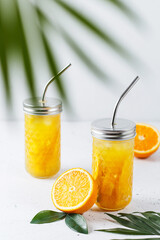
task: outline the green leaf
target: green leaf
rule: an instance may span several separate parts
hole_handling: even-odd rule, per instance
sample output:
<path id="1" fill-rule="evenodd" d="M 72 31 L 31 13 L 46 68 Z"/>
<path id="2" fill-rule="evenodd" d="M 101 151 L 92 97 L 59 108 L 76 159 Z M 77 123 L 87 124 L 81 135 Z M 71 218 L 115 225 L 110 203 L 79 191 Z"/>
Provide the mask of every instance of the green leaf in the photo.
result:
<path id="1" fill-rule="evenodd" d="M 154 222 L 159 224 L 160 226 L 160 216 L 157 212 L 157 214 L 153 213 L 150 213 L 146 212 L 141 214 L 148 218 L 154 221 Z"/>
<path id="2" fill-rule="evenodd" d="M 49 67 L 51 72 L 54 76 L 57 75 L 58 71 L 57 65 L 56 62 L 56 58 L 54 56 L 53 49 L 52 49 L 46 36 L 43 27 L 44 29 L 43 24 L 45 23 L 49 23 L 47 24 L 51 25 L 51 23 L 47 17 L 46 18 L 43 12 L 42 12 L 40 8 L 36 6 L 35 9 L 40 25 L 39 32 L 42 40 L 45 53 L 48 64 Z M 67 105 L 68 103 L 68 99 L 66 94 L 65 89 L 62 82 L 60 77 L 57 77 L 55 83 L 61 96 L 64 100 Z M 53 27 L 53 22 L 52 24 L 52 29 Z"/>
<path id="3" fill-rule="evenodd" d="M 74 8 L 73 8 L 65 2 L 59 0 L 55 0 L 56 3 L 60 6 L 73 17 L 78 20 L 78 21 L 84 25 L 89 29 L 96 35 L 100 38 L 104 40 L 109 46 L 122 56 L 131 61 L 135 61 L 134 57 L 123 47 L 108 34 L 102 30 L 94 23 L 88 19 L 89 18 L 85 16 L 80 13 Z"/>
<path id="4" fill-rule="evenodd" d="M 0 37 L 0 63 L 2 71 L 2 77 L 4 84 L 6 96 L 6 98 L 9 104 L 11 103 L 11 93 L 10 88 L 9 73 L 9 69 L 7 55 L 7 51 L 6 40 L 7 38 L 4 23 L 3 25 L 2 13 L 0 10 L 0 33 L 2 33 Z"/>
<path id="5" fill-rule="evenodd" d="M 68 227 L 77 232 L 85 234 L 88 234 L 88 227 L 85 219 L 82 215 L 78 214 L 68 214 L 65 219 L 65 222 Z"/>
<path id="6" fill-rule="evenodd" d="M 134 235 L 146 235 L 146 233 L 142 233 L 138 231 L 128 229 L 122 228 L 114 228 L 110 229 L 104 229 L 94 230 L 97 231 L 107 232 L 119 234 Z"/>
<path id="7" fill-rule="evenodd" d="M 13 59 L 14 62 L 18 63 L 18 67 L 21 67 L 21 61 L 23 66 L 26 79 L 25 80 L 26 84 L 28 87 L 31 95 L 33 96 L 37 95 L 36 92 L 36 85 L 33 66 L 32 65 L 32 53 L 28 43 L 32 41 L 34 46 L 37 47 L 36 42 L 36 38 L 34 38 L 32 32 L 39 27 L 44 33 L 46 39 L 47 37 L 44 27 L 48 27 L 47 24 L 51 25 L 52 22 L 54 26 L 58 26 L 57 24 L 61 19 L 61 15 L 55 14 L 57 10 L 54 5 L 59 3 L 59 7 L 69 15 L 70 15 L 72 21 L 76 21 L 75 20 L 92 33 L 94 37 L 98 36 L 100 40 L 102 40 L 119 54 L 132 62 L 136 58 L 126 50 L 125 45 L 121 46 L 117 39 L 113 37 L 108 33 L 107 29 L 102 29 L 100 25 L 96 24 L 96 17 L 93 22 L 88 16 L 81 13 L 81 11 L 74 8 L 66 1 L 63 2 L 59 0 L 53 0 L 53 7 L 51 8 L 54 18 L 50 17 L 46 14 L 45 9 L 43 5 L 37 1 L 27 1 L 26 9 L 22 8 L 23 4 L 18 0 L 13 1 L 0 1 L 0 9 L 4 14 L 0 14 L 3 21 L 3 29 L 0 25 L 0 32 L 4 32 L 0 38 L 0 64 L 2 75 L 2 79 L 4 82 L 5 90 L 7 98 L 10 101 L 12 90 L 10 84 L 12 80 L 12 76 L 9 75 L 11 66 L 10 63 Z M 80 53 L 79 56 L 82 61 L 95 73 L 105 79 L 105 71 L 98 66 L 96 66 L 96 63 L 78 44 L 72 47 L 76 54 Z M 46 52 L 46 58 L 49 63 L 48 65 L 53 75 L 57 74 L 59 70 L 59 65 L 57 68 L 58 59 L 47 39 L 48 49 Z M 22 10 L 27 10 L 31 15 L 32 19 L 36 19 L 36 17 L 33 13 L 38 4 L 39 9 L 37 11 L 42 24 L 38 24 L 37 21 L 33 21 L 33 25 L 30 26 L 30 30 L 29 33 Z M 131 15 L 128 9 L 132 10 L 124 3 L 119 0 L 107 0 L 109 1 L 120 10 L 126 14 L 128 11 L 130 16 Z M 55 83 L 62 97 L 66 99 L 65 101 L 68 101 L 64 83 L 59 80 L 55 82 Z M 60 31 L 55 31 L 55 35 L 59 35 Z M 136 59 L 136 66 L 141 66 Z M 9 5 L 6 8 L 6 2 Z M 46 45 L 43 47 L 47 49 Z M 44 4 L 48 4 L 46 1 Z M 54 28 L 51 29 L 51 33 Z M 52 63 L 50 60 L 52 57 Z M 21 84 L 18 81 L 17 84 Z M 71 38 L 72 41 L 72 35 Z"/>
<path id="8" fill-rule="evenodd" d="M 58 71 L 58 69 L 55 57 L 54 56 L 53 50 L 51 48 L 45 35 L 44 34 L 43 32 L 42 34 L 42 38 L 45 51 L 46 56 L 50 70 L 53 75 L 57 75 Z M 56 85 L 59 92 L 61 96 L 64 100 L 67 105 L 68 103 L 68 99 L 66 94 L 65 89 L 62 82 L 61 77 L 57 77 L 56 81 L 55 82 Z"/>
<path id="9" fill-rule="evenodd" d="M 134 12 L 133 11 L 130 7 L 126 5 L 126 2 L 125 4 L 120 0 L 106 0 L 108 1 L 113 5 L 125 15 L 132 20 L 133 23 L 137 23 L 139 25 L 141 22 L 142 24 L 142 21 L 136 13 Z"/>
<path id="10" fill-rule="evenodd" d="M 152 222 L 146 218 L 140 216 L 136 216 L 132 214 L 130 214 L 120 213 L 120 215 L 125 217 L 127 218 L 136 224 L 137 224 L 137 223 L 141 225 L 141 228 L 145 229 L 143 230 L 149 232 L 149 234 L 152 233 L 158 235 L 156 234 L 160 234 L 159 233 L 156 229 L 154 225 L 153 223 L 152 225 Z"/>
<path id="11" fill-rule="evenodd" d="M 100 78 L 98 79 L 105 80 L 103 79 L 110 81 L 111 77 L 107 76 L 107 74 L 101 70 L 98 66 L 85 52 L 76 42 L 76 41 L 73 40 L 65 30 L 61 28 L 61 32 L 66 41 L 71 48 L 77 55 L 85 65 L 87 65 L 90 69 L 95 74 Z"/>
<path id="12" fill-rule="evenodd" d="M 40 16 L 38 11 L 37 14 L 37 16 L 41 25 L 40 29 L 39 27 L 39 31 L 43 44 L 44 50 L 48 64 L 49 67 L 51 72 L 54 76 L 57 75 L 58 71 L 56 57 L 54 56 L 53 49 L 52 49 L 46 36 L 43 29 L 43 20 Z M 68 106 L 69 108 L 69 103 L 68 98 L 66 94 L 65 87 L 63 86 L 63 82 L 61 81 L 61 77 L 57 77 L 57 78 L 55 82 L 57 88 L 61 96 L 64 100 L 67 107 Z M 36 11 L 38 10 L 36 9 L 35 9 Z"/>
<path id="13" fill-rule="evenodd" d="M 136 230 L 140 230 L 140 227 L 136 224 L 127 220 L 122 218 L 118 216 L 116 216 L 112 214 L 104 213 L 106 214 L 115 220 L 122 225 L 129 228 Z"/>
<path id="14" fill-rule="evenodd" d="M 51 22 L 46 14 L 42 11 L 40 7 L 36 5 L 33 6 L 33 7 L 35 11 L 38 16 L 38 18 L 40 22 L 40 24 L 44 24 L 42 23 L 48 24 L 52 26 L 53 22 L 52 24 Z"/>
<path id="15" fill-rule="evenodd" d="M 99 67 L 85 52 L 64 29 L 61 28 L 63 27 L 58 26 L 58 29 L 59 31 L 62 35 L 70 47 L 79 58 L 81 59 L 82 63 L 83 63 L 96 75 L 97 75 L 98 78 L 103 81 L 107 79 L 108 84 L 109 83 L 112 83 L 113 79 L 102 70 Z M 39 7 L 36 7 L 37 14 L 39 18 L 40 22 L 49 24 L 50 26 L 55 27 L 51 21 L 51 20 L 47 18 Z M 42 31 L 42 28 L 41 29 Z"/>
<path id="16" fill-rule="evenodd" d="M 58 212 L 49 210 L 45 210 L 41 211 L 35 215 L 33 219 L 32 219 L 30 223 L 33 224 L 40 224 L 49 223 L 61 220 L 65 218 L 66 214 L 67 213 L 62 212 Z"/>
<path id="17" fill-rule="evenodd" d="M 21 12 L 19 8 L 18 4 L 15 0 L 15 6 L 17 17 L 17 24 L 18 22 L 17 30 L 19 30 L 19 34 L 20 40 L 19 42 L 21 50 L 24 67 L 25 72 L 26 76 L 27 83 L 29 87 L 32 97 L 35 97 L 36 95 L 35 84 L 34 73 L 32 68 L 32 64 L 29 49 L 27 44 L 27 40 L 25 34 L 25 27 L 23 23 L 23 18 L 22 20 Z"/>
<path id="18" fill-rule="evenodd" d="M 150 221 L 153 225 L 155 227 L 160 231 L 160 218 L 158 214 L 159 213 L 155 214 L 154 212 L 142 212 L 141 214 L 149 220 L 150 220 Z"/>
<path id="19" fill-rule="evenodd" d="M 118 216 L 116 216 L 112 214 L 104 213 L 106 214 L 115 220 L 122 225 L 128 228 L 125 229 L 123 228 L 103 229 L 98 230 L 100 231 L 109 232 L 123 234 L 145 235 L 160 235 L 160 213 L 153 212 L 149 211 L 151 212 L 135 212 L 131 214 L 125 213 L 118 213 Z"/>
<path id="20" fill-rule="evenodd" d="M 158 221 L 160 224 L 160 213 L 152 211 L 148 211 L 146 212 L 142 212 L 140 213 L 146 217 L 154 217 L 154 219 Z"/>
<path id="21" fill-rule="evenodd" d="M 122 239 L 125 240 L 160 240 L 160 238 L 144 238 L 136 239 L 138 238 L 134 239 Z M 120 240 L 118 239 L 110 239 L 113 240 Z"/>

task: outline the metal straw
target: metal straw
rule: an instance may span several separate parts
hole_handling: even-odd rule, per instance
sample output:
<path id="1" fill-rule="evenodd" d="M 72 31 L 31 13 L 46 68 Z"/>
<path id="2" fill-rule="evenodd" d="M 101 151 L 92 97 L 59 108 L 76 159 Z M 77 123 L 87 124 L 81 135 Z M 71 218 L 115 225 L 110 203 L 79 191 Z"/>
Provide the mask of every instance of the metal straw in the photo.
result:
<path id="1" fill-rule="evenodd" d="M 46 101 L 45 100 L 45 95 L 49 85 L 51 84 L 49 83 L 51 83 L 65 71 L 71 66 L 71 63 L 64 68 L 55 76 L 50 79 L 45 86 L 42 97 L 42 102 Z"/>
<path id="2" fill-rule="evenodd" d="M 111 121 L 112 127 L 113 129 L 115 124 L 115 119 L 118 107 L 120 103 L 127 94 L 137 82 L 139 80 L 139 76 L 137 76 L 131 83 L 127 88 L 122 94 L 116 104 L 114 110 L 112 118 L 112 123 Z"/>

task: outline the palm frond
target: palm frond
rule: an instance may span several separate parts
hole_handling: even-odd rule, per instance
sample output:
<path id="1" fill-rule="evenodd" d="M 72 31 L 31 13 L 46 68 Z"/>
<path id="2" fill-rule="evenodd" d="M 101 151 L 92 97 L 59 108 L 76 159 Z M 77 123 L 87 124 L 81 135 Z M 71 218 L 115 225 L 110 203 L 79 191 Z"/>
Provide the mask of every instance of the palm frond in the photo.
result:
<path id="1" fill-rule="evenodd" d="M 55 25 L 61 21 L 56 14 L 55 15 L 55 20 L 50 20 L 48 15 L 43 8 L 39 8 L 38 2 L 32 1 L 28 1 L 27 3 L 39 19 L 39 23 L 33 20 L 33 26 L 31 26 L 30 32 L 26 27 L 26 23 L 23 14 L 23 10 L 21 1 L 15 0 L 8 4 L 11 10 L 12 20 L 10 21 L 6 21 L 6 13 L 2 15 L 0 11 L 0 32 L 2 33 L 0 39 L 0 64 L 2 71 L 2 77 L 8 102 L 11 102 L 11 86 L 12 76 L 10 76 L 10 64 L 13 59 L 12 52 L 16 53 L 13 58 L 18 61 L 19 66 L 21 67 L 21 63 L 18 59 L 22 59 L 23 68 L 26 80 L 26 84 L 32 96 L 36 96 L 35 76 L 32 63 L 32 53 L 29 44 L 32 38 L 33 43 L 36 47 L 35 41 L 31 34 L 34 28 L 39 31 L 43 49 L 45 53 L 47 64 L 52 74 L 55 75 L 59 71 L 58 60 L 53 48 L 48 39 L 46 32 L 46 24 L 50 25 L 50 30 L 53 31 Z M 136 58 L 123 46 L 109 34 L 107 30 L 103 30 L 93 21 L 86 15 L 81 14 L 81 12 L 67 3 L 66 1 L 55 0 L 51 10 L 54 15 L 55 6 L 61 9 L 70 16 L 72 21 L 76 21 L 91 32 L 95 36 L 104 41 L 104 43 L 116 52 L 120 56 L 129 62 L 134 64 L 138 62 Z M 68 33 L 67 28 L 63 33 L 56 29 L 55 34 L 58 35 L 62 33 L 65 41 L 74 52 L 97 77 L 97 79 L 104 81 L 107 79 L 107 83 L 113 82 L 113 79 L 95 63 L 93 59 L 83 49 L 72 37 L 72 34 Z M 125 4 L 119 0 L 107 0 L 112 4 L 129 17 L 136 22 L 135 13 Z M 70 104 L 67 96 L 67 92 L 63 83 L 59 78 L 55 83 L 60 94 L 66 103 Z M 2 5 L 9 1 L 0 1 Z M 47 5 L 47 0 L 43 2 Z"/>
<path id="2" fill-rule="evenodd" d="M 53 51 L 50 46 L 48 41 L 43 32 L 40 33 L 42 33 L 42 37 L 43 43 L 45 49 L 45 53 L 47 58 L 48 64 L 53 75 L 57 75 L 58 71 L 59 72 L 56 61 Z M 63 87 L 62 81 L 60 77 L 59 78 L 58 76 L 55 82 L 55 83 L 60 94 L 64 100 L 66 104 L 68 104 L 68 100 L 65 90 L 64 85 Z"/>
<path id="3" fill-rule="evenodd" d="M 105 213 L 117 222 L 126 227 L 127 228 L 122 228 L 104 229 L 100 229 L 97 231 L 110 232 L 119 234 L 136 235 L 160 235 L 160 213 L 154 212 L 139 212 L 130 214 L 124 213 L 119 213 L 117 216 L 112 214 Z"/>
<path id="4" fill-rule="evenodd" d="M 44 33 L 41 28 L 40 31 L 40 32 L 43 43 L 44 48 L 46 57 L 48 64 L 49 67 L 52 74 L 53 75 L 57 75 L 58 71 L 59 72 L 56 61 L 54 55 L 53 50 L 50 45 L 49 42 Z M 55 82 L 57 88 L 61 96 L 64 100 L 66 105 L 68 105 L 69 104 L 68 97 L 67 97 L 65 89 L 62 83 L 61 77 L 57 77 L 56 81 Z"/>
<path id="5" fill-rule="evenodd" d="M 18 3 L 17 1 L 13 1 L 15 2 L 15 6 L 17 17 L 17 25 L 18 23 L 17 29 L 19 32 L 19 41 L 22 57 L 23 61 L 24 69 L 26 76 L 27 83 L 31 93 L 32 97 L 35 97 L 36 95 L 35 81 L 34 74 L 32 67 L 32 64 L 29 50 L 27 42 L 27 39 L 25 35 L 25 28 L 21 14 L 21 9 L 20 11 Z"/>
<path id="6" fill-rule="evenodd" d="M 111 229 L 105 229 L 95 230 L 98 231 L 111 233 L 115 233 L 127 235 L 149 235 L 144 232 L 141 232 L 133 230 L 122 228 L 113 228 Z"/>
<path id="7" fill-rule="evenodd" d="M 54 24 L 52 23 L 51 22 L 48 17 L 42 10 L 39 6 L 34 4 L 33 7 L 33 8 L 35 11 L 38 17 L 38 19 L 41 25 L 42 24 L 48 24 L 52 26 Z"/>
<path id="8" fill-rule="evenodd" d="M 123 47 L 117 42 L 108 34 L 102 30 L 94 23 L 87 17 L 84 15 L 83 15 L 70 5 L 67 4 L 67 3 L 60 0 L 55 0 L 55 2 L 67 12 L 73 17 L 85 26 L 96 35 L 101 39 L 105 41 L 114 51 L 124 57 L 125 60 L 128 60 L 132 62 L 135 62 L 135 57 L 131 54 Z"/>
<path id="9" fill-rule="evenodd" d="M 61 32 L 63 37 L 70 47 L 74 52 L 80 59 L 93 73 L 99 77 L 99 79 L 104 81 L 105 80 L 110 81 L 111 77 L 101 70 L 97 64 L 92 60 L 78 44 L 73 39 L 65 30 L 61 28 Z"/>
<path id="10" fill-rule="evenodd" d="M 155 230 L 155 228 L 156 226 L 147 218 L 139 216 L 136 216 L 132 214 L 120 213 L 119 215 L 123 217 L 125 217 L 134 223 L 140 225 L 138 224 L 142 224 L 142 225 L 144 229 L 144 231 L 146 231 L 150 230 L 150 232 L 152 232 L 154 234 L 159 234 L 159 232 Z M 144 226 L 143 224 L 144 222 Z"/>
<path id="11" fill-rule="evenodd" d="M 49 67 L 52 75 L 57 75 L 58 71 L 57 63 L 56 59 L 54 55 L 53 48 L 51 47 L 49 42 L 44 31 L 45 25 L 48 24 L 53 28 L 54 27 L 52 22 L 48 19 L 38 6 L 36 4 L 35 9 L 39 23 L 40 24 L 39 31 L 42 41 L 44 49 L 44 51 L 48 64 Z M 64 99 L 65 104 L 69 107 L 69 101 L 67 96 L 66 93 L 61 77 L 57 77 L 55 84 L 61 97 Z"/>
<path id="12" fill-rule="evenodd" d="M 158 228 L 156 229 L 159 229 L 160 231 L 160 214 L 152 211 L 153 212 L 141 212 L 141 213 L 145 218 L 149 219 L 152 223 L 153 224 Z"/>
<path id="13" fill-rule="evenodd" d="M 119 216 L 116 216 L 112 214 L 106 213 L 106 214 L 115 220 L 122 225 L 126 227 L 127 226 L 129 228 L 139 231 L 140 229 L 139 225 L 135 223 L 133 223 L 133 222 Z"/>
<path id="14" fill-rule="evenodd" d="M 7 55 L 6 37 L 6 35 L 1 12 L 0 13 L 0 34 L 1 32 L 0 41 L 0 61 L 1 59 L 0 63 L 2 70 L 2 77 L 5 89 L 6 94 L 6 98 L 9 104 L 11 103 L 11 93 L 10 89 L 9 74 L 9 69 Z"/>
<path id="15" fill-rule="evenodd" d="M 119 10 L 126 16 L 130 19 L 131 19 L 132 23 L 136 23 L 136 25 L 140 26 L 142 23 L 143 22 L 141 18 L 140 20 L 140 18 L 130 7 L 125 4 L 127 3 L 123 4 L 125 3 L 120 0 L 105 0 L 110 3 L 114 6 Z"/>
<path id="16" fill-rule="evenodd" d="M 73 37 L 68 34 L 62 27 L 58 26 L 58 30 L 60 34 L 61 32 L 62 37 L 64 38 L 66 42 L 74 52 L 87 67 L 101 80 L 106 82 L 106 79 L 108 83 L 113 79 L 111 76 L 107 75 L 108 74 L 98 67 L 98 66 L 85 52 L 78 44 L 73 38 Z M 36 10 L 39 17 L 39 20 L 45 24 L 47 24 L 51 27 L 53 28 L 53 27 L 57 29 L 57 26 L 53 26 L 53 22 L 46 16 L 44 14 L 40 8 L 36 6 Z"/>
<path id="17" fill-rule="evenodd" d="M 160 238 L 156 237 L 158 238 L 142 238 L 138 239 L 136 238 L 136 240 L 156 240 L 160 240 Z M 135 240 L 135 239 L 122 239 L 125 240 Z M 113 240 L 120 240 L 118 239 L 110 239 Z"/>

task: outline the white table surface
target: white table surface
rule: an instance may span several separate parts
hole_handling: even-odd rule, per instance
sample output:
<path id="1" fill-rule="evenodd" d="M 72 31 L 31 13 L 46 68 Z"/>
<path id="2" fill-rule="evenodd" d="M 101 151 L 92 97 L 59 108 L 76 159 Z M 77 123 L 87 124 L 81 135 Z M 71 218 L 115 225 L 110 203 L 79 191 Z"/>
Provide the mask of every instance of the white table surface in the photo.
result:
<path id="1" fill-rule="evenodd" d="M 1 122 L 0 123 L 0 152 L 1 150 L 0 162 L 0 240 L 40 240 L 79 239 L 99 239 L 127 238 L 127 236 L 98 232 L 93 229 L 116 227 L 120 226 L 112 221 L 108 221 L 109 218 L 95 206 L 90 210 L 84 214 L 89 226 L 89 234 L 85 235 L 74 232 L 67 227 L 63 221 L 48 224 L 38 225 L 30 224 L 30 221 L 37 212 L 48 209 L 55 210 L 51 200 L 51 189 L 55 178 L 47 179 L 37 179 L 30 176 L 24 169 L 24 133 L 23 122 Z M 140 211 L 151 210 L 160 211 L 160 150 L 159 150 L 149 158 L 145 160 L 141 160 L 135 159 L 134 164 L 134 181 L 133 200 L 122 212 Z M 90 133 L 90 122 L 62 122 L 62 152 L 61 171 L 56 177 L 61 173 L 68 169 L 75 167 L 81 167 L 91 172 L 92 152 L 92 139 Z M 160 123 L 154 123 L 160 130 Z M 129 238 L 135 238 L 131 236 Z"/>

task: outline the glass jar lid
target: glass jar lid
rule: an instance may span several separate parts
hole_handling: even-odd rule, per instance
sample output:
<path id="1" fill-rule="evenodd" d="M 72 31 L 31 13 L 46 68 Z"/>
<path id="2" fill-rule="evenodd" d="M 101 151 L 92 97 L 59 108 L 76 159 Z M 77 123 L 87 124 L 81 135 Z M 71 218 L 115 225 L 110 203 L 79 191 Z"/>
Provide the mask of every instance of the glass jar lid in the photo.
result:
<path id="1" fill-rule="evenodd" d="M 25 113 L 36 115 L 52 115 L 57 114 L 61 112 L 62 112 L 62 104 L 61 100 L 52 98 L 45 98 L 45 102 L 44 100 L 43 102 L 41 97 L 35 97 L 37 98 L 33 98 L 25 99 L 23 103 L 23 109 Z"/>
<path id="2" fill-rule="evenodd" d="M 114 125 L 114 128 L 113 128 L 111 123 L 112 119 L 110 118 L 107 118 L 103 119 L 99 119 L 93 122 L 91 126 L 91 134 L 95 137 L 99 139 L 110 140 L 125 140 L 130 139 L 135 137 L 136 133 L 136 124 L 133 122 L 129 120 L 123 119 L 119 119 L 117 118 Z"/>

